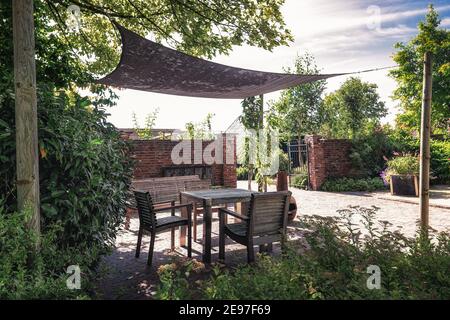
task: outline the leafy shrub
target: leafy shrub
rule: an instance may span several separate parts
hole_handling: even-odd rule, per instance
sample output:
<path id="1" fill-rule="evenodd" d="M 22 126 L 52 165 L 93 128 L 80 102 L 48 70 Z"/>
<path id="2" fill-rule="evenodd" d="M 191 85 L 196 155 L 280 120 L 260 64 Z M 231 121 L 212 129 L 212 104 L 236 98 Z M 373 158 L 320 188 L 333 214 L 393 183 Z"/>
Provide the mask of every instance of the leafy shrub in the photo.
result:
<path id="1" fill-rule="evenodd" d="M 238 180 L 247 180 L 248 178 L 248 168 L 245 166 L 241 166 L 236 169 L 237 179 Z"/>
<path id="2" fill-rule="evenodd" d="M 434 182 L 435 183 L 450 184 L 450 140 L 442 141 L 432 140 L 430 147 L 430 151 L 431 155 L 430 165 Z"/>
<path id="3" fill-rule="evenodd" d="M 370 192 L 378 190 L 382 190 L 386 188 L 383 181 L 380 177 L 368 178 L 351 178 L 345 177 L 343 178 L 334 178 L 328 179 L 322 184 L 321 189 L 322 191 L 335 192 L 360 191 L 365 191 Z"/>
<path id="4" fill-rule="evenodd" d="M 415 175 L 419 174 L 419 161 L 417 156 L 406 155 L 404 156 L 399 156 L 392 159 L 387 162 L 387 168 L 385 177 L 388 182 L 391 175 Z"/>
<path id="5" fill-rule="evenodd" d="M 308 168 L 305 164 L 305 166 L 300 166 L 293 169 L 292 170 L 292 174 L 290 178 L 290 182 L 291 186 L 301 189 L 306 189 L 308 185 Z"/>
<path id="6" fill-rule="evenodd" d="M 430 154 L 431 152 L 430 167 L 432 179 L 430 183 L 437 184 L 450 184 L 450 140 L 448 135 L 445 140 L 438 140 L 432 139 L 430 142 Z M 420 150 L 420 142 L 418 138 L 414 138 L 400 131 L 401 132 L 396 132 L 390 136 L 390 139 L 395 146 L 395 150 L 400 153 L 418 154 Z"/>
<path id="7" fill-rule="evenodd" d="M 20 213 L 7 213 L 0 207 L 0 299 L 82 299 L 89 298 L 88 293 L 91 289 L 90 282 L 92 276 L 91 269 L 97 260 L 101 249 L 94 245 L 85 244 L 84 246 L 59 248 L 57 237 L 58 230 L 62 226 L 55 225 L 40 237 L 39 237 L 24 226 L 31 217 L 31 210 L 25 210 Z M 81 290 L 71 290 L 67 288 L 66 281 L 69 275 L 65 272 L 69 265 L 78 265 L 82 273 L 81 278 Z M 36 243 L 40 243 L 38 251 L 36 249 Z"/>
<path id="8" fill-rule="evenodd" d="M 279 171 L 287 171 L 289 170 L 291 165 L 290 162 L 288 154 L 279 149 Z"/>
<path id="9" fill-rule="evenodd" d="M 368 127 L 362 135 L 352 140 L 352 145 L 349 156 L 352 162 L 353 167 L 363 176 L 373 177 L 378 175 L 385 167 L 386 158 L 391 157 L 395 149 L 395 145 L 391 140 L 389 136 L 390 132 L 389 128 L 385 127 L 372 126 Z"/>
<path id="10" fill-rule="evenodd" d="M 308 180 L 308 176 L 304 174 L 297 174 L 292 176 L 291 177 L 291 186 L 301 189 L 305 189 L 307 188 Z"/>
<path id="11" fill-rule="evenodd" d="M 254 265 L 243 265 L 231 270 L 225 269 L 218 265 L 214 267 L 212 274 L 206 275 L 206 279 L 193 281 L 192 273 L 185 273 L 186 267 L 173 265 L 164 276 L 165 286 L 171 287 L 171 292 L 180 292 L 178 299 L 200 298 L 211 299 L 367 299 L 450 299 L 450 235 L 446 233 L 436 234 L 430 232 L 430 239 L 418 234 L 413 238 L 407 238 L 397 231 L 391 231 L 389 222 L 375 222 L 377 208 L 350 207 L 339 211 L 339 216 L 333 217 L 303 216 L 296 228 L 304 233 L 303 240 L 291 241 L 283 256 L 277 257 L 261 255 Z M 379 266 L 381 273 L 381 288 L 374 290 L 367 289 L 368 275 L 367 268 L 371 265 Z M 355 226 L 354 221 L 360 219 L 361 227 Z"/>
<path id="12" fill-rule="evenodd" d="M 129 187 L 132 171 L 131 163 L 127 155 L 128 150 L 127 145 L 123 142 L 114 126 L 106 121 L 107 114 L 103 108 L 111 103 L 110 97 L 100 91 L 96 99 L 84 97 L 70 91 L 54 91 L 48 87 L 40 87 L 38 91 L 38 108 L 40 183 L 42 225 L 44 230 L 55 224 L 62 224 L 62 229 L 58 231 L 58 242 L 68 246 L 73 246 L 77 244 L 102 245 L 108 246 L 114 238 L 116 231 L 124 216 L 126 194 Z M 6 199 L 5 204 L 9 212 L 16 211 L 15 186 L 15 140 L 14 117 L 14 94 L 9 83 L 0 85 L 0 113 L 2 132 L 0 139 L 0 194 Z"/>

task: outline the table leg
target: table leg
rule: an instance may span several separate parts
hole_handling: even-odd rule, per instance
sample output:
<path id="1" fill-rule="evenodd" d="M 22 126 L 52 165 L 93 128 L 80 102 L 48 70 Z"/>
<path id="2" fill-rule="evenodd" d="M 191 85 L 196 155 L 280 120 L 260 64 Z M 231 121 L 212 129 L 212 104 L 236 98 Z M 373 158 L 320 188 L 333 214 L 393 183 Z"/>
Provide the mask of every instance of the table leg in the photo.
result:
<path id="1" fill-rule="evenodd" d="M 180 248 L 181 246 L 185 247 L 186 245 L 186 237 L 187 231 L 186 226 L 182 226 L 181 225 L 179 234 L 180 238 L 179 240 L 180 242 Z M 187 218 L 187 210 L 185 207 L 180 209 L 181 211 L 181 215 L 183 218 Z M 186 203 L 186 199 L 182 196 L 180 196 L 180 203 Z"/>
<path id="2" fill-rule="evenodd" d="M 211 248 L 212 226 L 212 207 L 210 202 L 205 200 L 203 203 L 204 212 L 203 215 L 203 262 L 206 263 L 211 263 Z"/>

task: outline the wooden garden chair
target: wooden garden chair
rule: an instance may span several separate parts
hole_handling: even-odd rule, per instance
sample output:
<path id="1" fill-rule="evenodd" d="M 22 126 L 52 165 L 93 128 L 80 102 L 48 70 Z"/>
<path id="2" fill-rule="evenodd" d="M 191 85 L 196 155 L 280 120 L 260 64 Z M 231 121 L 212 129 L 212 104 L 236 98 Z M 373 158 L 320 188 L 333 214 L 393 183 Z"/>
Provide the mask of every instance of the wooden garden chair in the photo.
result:
<path id="1" fill-rule="evenodd" d="M 283 249 L 286 235 L 286 230 L 288 218 L 289 201 L 291 194 L 288 190 L 281 192 L 276 192 L 258 193 L 252 194 L 249 208 L 248 215 L 242 215 L 225 208 L 219 208 L 219 226 L 220 230 L 219 239 L 219 259 L 225 261 L 225 240 L 227 236 L 238 243 L 247 246 L 247 255 L 249 264 L 255 260 L 253 246 L 256 245 L 267 245 L 271 246 L 273 242 L 280 241 Z M 225 217 L 229 215 L 242 220 L 242 222 L 229 224 L 225 223 Z"/>
<path id="2" fill-rule="evenodd" d="M 192 253 L 191 225 L 192 207 L 191 203 L 155 208 L 153 204 L 152 199 L 149 192 L 138 191 L 136 189 L 134 192 L 139 218 L 139 228 L 136 252 L 135 257 L 139 257 L 143 233 L 145 231 L 149 232 L 151 237 L 147 264 L 151 267 L 154 248 L 154 244 L 157 233 L 171 229 L 172 234 L 171 239 L 171 249 L 174 250 L 174 243 L 175 239 L 174 234 L 175 228 L 182 226 L 187 226 L 188 232 L 187 236 L 188 250 L 188 257 L 191 257 Z M 180 217 L 175 215 L 175 209 L 187 208 L 187 218 Z M 171 216 L 159 218 L 157 217 L 157 213 L 171 211 Z"/>

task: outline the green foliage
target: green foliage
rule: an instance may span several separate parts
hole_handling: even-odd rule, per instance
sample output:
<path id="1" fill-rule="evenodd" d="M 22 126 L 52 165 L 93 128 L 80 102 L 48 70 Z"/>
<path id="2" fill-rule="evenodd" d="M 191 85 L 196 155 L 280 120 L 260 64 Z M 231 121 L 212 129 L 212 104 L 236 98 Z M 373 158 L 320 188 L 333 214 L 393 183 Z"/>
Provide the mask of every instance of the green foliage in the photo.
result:
<path id="1" fill-rule="evenodd" d="M 186 129 L 185 139 L 199 139 L 210 140 L 215 139 L 215 136 L 212 130 L 212 126 L 211 121 L 214 116 L 214 114 L 212 113 L 208 113 L 204 120 L 198 123 L 190 122 L 186 123 L 185 127 Z"/>
<path id="2" fill-rule="evenodd" d="M 440 22 L 438 14 L 434 9 L 432 5 L 430 5 L 428 14 L 426 16 L 425 21 L 421 21 L 418 26 L 419 32 L 417 36 L 412 39 L 407 43 L 400 43 L 396 44 L 397 52 L 392 56 L 398 67 L 390 72 L 391 77 L 395 79 L 397 83 L 397 87 L 394 92 L 393 97 L 399 101 L 402 111 L 396 119 L 398 127 L 409 132 L 420 131 L 421 108 L 424 52 L 429 51 L 433 53 L 433 90 L 431 120 L 432 124 L 431 129 L 433 133 L 444 133 L 448 128 L 450 116 L 449 100 L 450 84 L 450 31 L 444 28 L 439 28 Z"/>
<path id="3" fill-rule="evenodd" d="M 279 163 L 279 171 L 284 171 L 288 172 L 291 166 L 288 154 L 283 151 L 282 149 L 278 149 Z"/>
<path id="4" fill-rule="evenodd" d="M 238 180 L 247 180 L 248 178 L 248 168 L 245 166 L 240 166 L 236 169 L 237 179 Z"/>
<path id="5" fill-rule="evenodd" d="M 292 171 L 291 180 L 291 186 L 301 189 L 306 189 L 308 186 L 308 167 L 305 165 L 293 169 Z"/>
<path id="6" fill-rule="evenodd" d="M 431 161 L 430 165 L 434 182 L 435 183 L 450 184 L 450 140 L 444 141 L 432 140 L 430 145 Z"/>
<path id="7" fill-rule="evenodd" d="M 134 129 L 139 138 L 143 140 L 149 140 L 153 138 L 153 128 L 155 124 L 159 110 L 158 108 L 153 111 L 147 114 L 146 118 L 145 119 L 145 127 L 143 128 L 140 127 L 136 114 L 133 111 L 132 117 L 133 119 Z"/>
<path id="8" fill-rule="evenodd" d="M 350 207 L 343 210 L 338 210 L 339 217 L 304 216 L 295 228 L 304 234 L 301 241 L 291 241 L 281 257 L 260 256 L 254 265 L 242 265 L 231 270 L 223 269 L 218 265 L 213 268 L 212 274 L 203 281 L 192 281 L 190 275 L 179 272 L 169 283 L 177 288 L 176 276 L 190 280 L 182 283 L 182 299 L 252 299 L 268 300 L 277 299 L 440 299 L 448 300 L 450 296 L 450 279 L 447 275 L 450 271 L 450 235 L 446 233 L 435 234 L 431 231 L 429 239 L 419 234 L 413 238 L 407 238 L 398 231 L 391 231 L 392 225 L 385 221 L 379 222 L 374 219 L 379 208 Z M 371 290 L 367 288 L 367 281 L 370 275 L 366 269 L 371 265 L 376 265 L 380 268 L 381 289 Z M 361 221 L 360 227 L 355 225 L 354 221 Z M 182 266 L 176 270 L 184 270 Z M 175 271 L 171 270 L 173 276 Z"/>
<path id="9" fill-rule="evenodd" d="M 242 124 L 244 128 L 249 130 L 251 129 L 256 130 L 260 129 L 260 120 L 262 115 L 261 113 L 263 109 L 262 103 L 264 103 L 259 96 L 257 97 L 249 97 L 245 99 L 241 103 L 242 109 L 242 113 L 239 119 Z"/>
<path id="10" fill-rule="evenodd" d="M 357 170 L 360 175 L 364 176 L 373 177 L 378 176 L 381 171 L 386 167 L 386 159 L 390 158 L 398 145 L 395 145 L 390 136 L 392 134 L 392 130 L 387 126 L 379 127 L 381 126 L 368 125 L 359 136 L 351 141 L 352 145 L 349 157 L 351 159 L 353 168 Z"/>
<path id="11" fill-rule="evenodd" d="M 307 175 L 300 174 L 296 174 L 291 176 L 291 185 L 296 188 L 303 189 L 307 189 L 308 177 Z"/>
<path id="12" fill-rule="evenodd" d="M 119 132 L 106 119 L 107 115 L 104 108 L 109 100 L 102 94 L 92 98 L 83 97 L 68 90 L 54 93 L 46 86 L 38 88 L 39 107 L 38 111 L 41 211 L 43 229 L 59 223 L 63 226 L 58 235 L 61 245 L 72 245 L 84 243 L 99 245 L 108 245 L 113 241 L 116 231 L 124 216 L 126 194 L 130 183 L 132 171 L 127 145 L 120 138 Z M 16 206 L 15 191 L 15 169 L 14 99 L 9 82 L 0 86 L 0 116 L 8 134 L 0 139 L 0 176 L 2 181 L 0 192 L 5 199 L 9 211 L 14 211 Z"/>
<path id="13" fill-rule="evenodd" d="M 345 177 L 343 178 L 330 178 L 325 181 L 321 186 L 321 191 L 336 192 L 361 191 L 369 192 L 386 189 L 382 179 L 380 177 L 368 178 L 351 178 Z"/>
<path id="14" fill-rule="evenodd" d="M 160 266 L 158 272 L 160 283 L 156 295 L 156 299 L 167 300 L 180 300 L 195 297 L 195 292 L 192 292 L 192 289 L 188 280 L 193 275 L 200 273 L 205 268 L 204 264 L 195 260 L 177 259 L 175 258 L 172 263 Z"/>
<path id="15" fill-rule="evenodd" d="M 93 274 L 90 270 L 95 264 L 101 251 L 95 244 L 84 244 L 83 246 L 60 248 L 57 235 L 62 226 L 56 223 L 40 237 L 35 234 L 25 226 L 31 217 L 31 210 L 25 210 L 19 213 L 7 213 L 0 202 L 0 249 L 1 253 L 0 258 L 0 299 L 84 299 L 89 298 L 88 294 L 92 289 L 90 285 Z M 68 290 L 66 282 L 69 275 L 65 271 L 69 265 L 79 265 L 81 272 L 81 290 Z M 36 250 L 36 243 L 40 243 L 39 249 Z"/>
<path id="16" fill-rule="evenodd" d="M 405 155 L 403 156 L 398 156 L 392 159 L 387 162 L 388 170 L 388 175 L 414 175 L 412 174 L 419 175 L 419 160 L 417 156 L 409 155 Z"/>
<path id="17" fill-rule="evenodd" d="M 113 20 L 133 31 L 144 36 L 152 34 L 156 41 L 166 43 L 170 46 L 189 54 L 211 58 L 216 55 L 229 53 L 234 45 L 249 44 L 269 50 L 281 45 L 285 45 L 294 38 L 286 28 L 280 9 L 284 0 L 266 0 L 262 1 L 240 0 L 221 1 L 223 0 L 204 1 L 142 0 L 137 1 L 121 0 L 108 0 L 94 1 L 81 0 L 73 2 L 81 8 L 80 20 L 81 26 L 80 31 L 71 31 L 64 22 L 69 18 L 67 9 L 72 2 L 65 0 L 47 0 L 36 2 L 40 9 L 39 13 L 49 21 L 54 21 L 54 37 L 58 37 L 63 44 L 71 48 L 75 56 L 79 58 L 93 74 L 101 74 L 112 70 L 118 64 L 120 52 L 120 43 L 119 34 L 110 21 Z"/>
<path id="18" fill-rule="evenodd" d="M 430 181 L 434 184 L 450 184 L 450 140 L 447 136 L 447 140 L 441 140 L 431 139 L 430 144 L 430 151 L 431 155 L 430 166 L 432 180 Z M 395 149 L 398 153 L 415 154 L 419 154 L 420 146 L 420 142 L 418 138 L 411 135 L 403 130 L 396 130 L 389 137 L 395 147 Z"/>
<path id="19" fill-rule="evenodd" d="M 305 134 L 310 134 L 318 132 L 322 122 L 322 98 L 326 85 L 326 80 L 322 80 L 304 84 L 282 91 L 280 98 L 271 105 L 269 120 L 271 126 L 279 130 L 283 139 L 288 140 L 299 137 Z M 316 64 L 313 55 L 306 53 L 302 56 L 297 56 L 295 62 L 294 68 L 289 68 L 285 69 L 286 73 L 307 74 L 318 74 L 320 71 Z"/>
<path id="20" fill-rule="evenodd" d="M 334 92 L 327 95 L 324 100 L 324 120 L 321 131 L 324 135 L 337 138 L 354 138 L 359 136 L 363 131 L 365 127 L 371 124 L 378 124 L 379 120 L 388 113 L 384 102 L 380 101 L 380 98 L 377 92 L 377 85 L 370 83 L 361 81 L 359 78 L 351 77 L 343 83 L 341 87 Z"/>

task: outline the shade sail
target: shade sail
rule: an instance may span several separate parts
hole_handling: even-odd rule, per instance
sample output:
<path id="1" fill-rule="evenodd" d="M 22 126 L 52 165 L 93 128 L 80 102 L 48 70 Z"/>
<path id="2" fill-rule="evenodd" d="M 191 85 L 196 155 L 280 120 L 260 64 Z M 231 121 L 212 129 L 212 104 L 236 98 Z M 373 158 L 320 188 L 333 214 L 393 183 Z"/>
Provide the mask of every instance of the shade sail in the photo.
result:
<path id="1" fill-rule="evenodd" d="M 122 40 L 122 52 L 119 64 L 112 73 L 97 81 L 97 83 L 123 88 L 182 96 L 213 98 L 241 99 L 271 92 L 315 81 L 346 74 L 347 73 L 310 75 L 275 73 L 258 71 L 238 68 L 216 63 L 195 57 L 163 46 L 145 38 L 119 25 L 116 25 L 120 32 Z"/>

